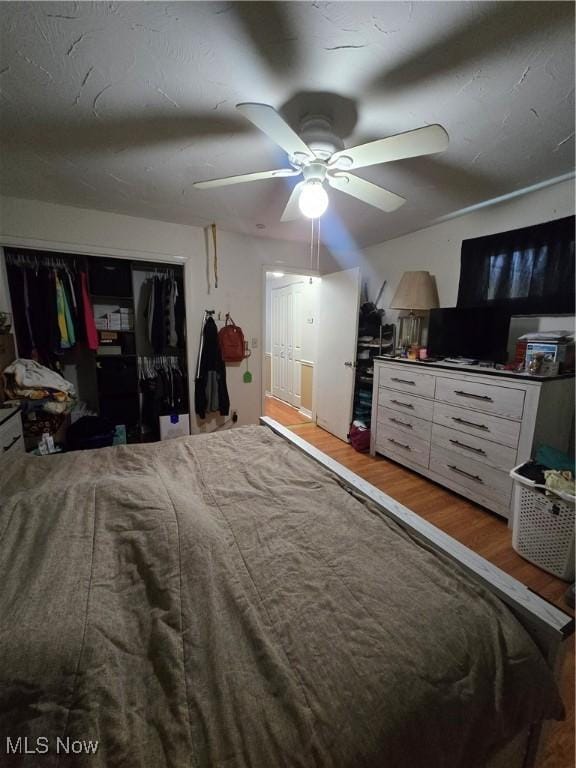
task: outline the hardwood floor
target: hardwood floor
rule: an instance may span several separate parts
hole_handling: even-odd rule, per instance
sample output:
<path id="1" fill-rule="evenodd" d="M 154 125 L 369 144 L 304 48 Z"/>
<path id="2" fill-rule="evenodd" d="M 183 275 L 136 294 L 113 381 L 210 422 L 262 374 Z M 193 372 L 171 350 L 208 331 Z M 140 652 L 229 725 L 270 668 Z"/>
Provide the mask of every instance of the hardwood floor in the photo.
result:
<path id="1" fill-rule="evenodd" d="M 290 425 L 281 422 L 301 437 L 394 498 L 424 518 L 523 583 L 543 597 L 574 617 L 574 612 L 566 606 L 563 598 L 567 584 L 524 560 L 511 547 L 511 532 L 504 520 L 496 515 L 409 470 L 382 457 L 373 457 L 356 452 L 351 446 L 311 423 Z M 560 681 L 561 692 L 566 709 L 566 719 L 560 723 L 551 723 L 539 768 L 574 768 L 574 719 L 575 715 L 574 692 L 574 635 L 568 642 L 567 654 Z"/>
<path id="2" fill-rule="evenodd" d="M 296 408 L 274 397 L 265 397 L 264 415 L 268 416 L 286 427 L 290 427 L 302 424 L 309 424 L 312 420 L 305 416 Z"/>

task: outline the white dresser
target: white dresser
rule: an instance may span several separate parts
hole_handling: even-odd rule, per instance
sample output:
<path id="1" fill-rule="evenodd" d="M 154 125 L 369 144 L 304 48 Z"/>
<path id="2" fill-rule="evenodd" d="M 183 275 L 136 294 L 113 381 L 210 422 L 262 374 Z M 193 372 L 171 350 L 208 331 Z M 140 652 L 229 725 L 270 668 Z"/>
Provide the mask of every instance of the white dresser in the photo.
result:
<path id="1" fill-rule="evenodd" d="M 544 443 L 567 452 L 573 435 L 574 377 L 538 378 L 497 371 L 486 372 L 476 367 L 464 367 L 404 360 L 400 361 L 375 358 L 371 442 L 371 455 L 382 454 L 410 468 L 509 519 L 513 483 L 508 474 L 510 469 L 530 458 L 536 445 Z"/>
<path id="2" fill-rule="evenodd" d="M 0 462 L 9 455 L 19 452 L 24 452 L 24 443 L 22 427 L 22 421 L 20 413 L 20 408 L 0 408 Z"/>

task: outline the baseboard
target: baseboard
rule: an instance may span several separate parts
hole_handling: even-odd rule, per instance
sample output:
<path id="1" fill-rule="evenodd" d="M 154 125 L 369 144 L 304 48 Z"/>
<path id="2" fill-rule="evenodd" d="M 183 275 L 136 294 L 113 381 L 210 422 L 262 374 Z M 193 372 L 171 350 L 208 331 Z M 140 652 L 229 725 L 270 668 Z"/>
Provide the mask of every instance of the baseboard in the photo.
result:
<path id="1" fill-rule="evenodd" d="M 308 418 L 312 418 L 312 411 L 303 407 L 298 408 L 299 413 L 300 413 Z"/>

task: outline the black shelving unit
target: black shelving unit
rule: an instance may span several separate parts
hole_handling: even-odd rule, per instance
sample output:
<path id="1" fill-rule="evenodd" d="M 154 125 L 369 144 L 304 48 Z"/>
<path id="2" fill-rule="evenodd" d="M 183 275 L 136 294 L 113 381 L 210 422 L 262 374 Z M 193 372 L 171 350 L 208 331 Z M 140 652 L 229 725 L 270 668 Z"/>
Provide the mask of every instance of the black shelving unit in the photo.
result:
<path id="1" fill-rule="evenodd" d="M 121 329 L 97 329 L 99 340 L 99 348 L 95 355 L 98 407 L 100 415 L 108 418 L 115 423 L 125 425 L 127 440 L 131 443 L 140 441 L 141 425 L 139 387 L 134 332 Z M 129 308 L 134 318 L 134 299 L 131 263 L 127 260 L 91 258 L 89 260 L 89 282 L 92 305 Z M 123 350 L 120 354 L 103 352 L 107 342 L 103 341 L 104 334 L 114 334 L 115 338 L 108 343 Z"/>
<path id="2" fill-rule="evenodd" d="M 371 421 L 373 381 L 374 371 L 374 357 L 392 350 L 394 345 L 395 328 L 394 324 L 382 324 L 383 312 L 375 311 L 369 314 L 365 312 L 361 308 L 359 324 L 355 373 L 355 386 L 353 410 L 353 420 L 362 422 L 366 427 L 370 427 Z"/>

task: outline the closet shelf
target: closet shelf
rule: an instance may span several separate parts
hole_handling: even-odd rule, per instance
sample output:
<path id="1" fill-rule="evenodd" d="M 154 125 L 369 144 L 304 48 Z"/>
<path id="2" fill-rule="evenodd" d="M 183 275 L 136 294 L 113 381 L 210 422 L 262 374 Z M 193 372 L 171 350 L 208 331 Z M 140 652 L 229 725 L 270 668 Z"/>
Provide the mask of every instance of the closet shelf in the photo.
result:
<path id="1" fill-rule="evenodd" d="M 132 296 L 119 296 L 99 294 L 91 294 L 91 299 L 95 301 L 99 301 L 110 302 L 116 301 L 133 302 L 134 300 Z"/>
<path id="2" fill-rule="evenodd" d="M 131 358 L 135 358 L 138 356 L 135 354 L 114 354 L 116 353 L 108 354 L 103 354 L 99 353 L 101 354 L 96 354 L 96 358 L 116 359 Z"/>

